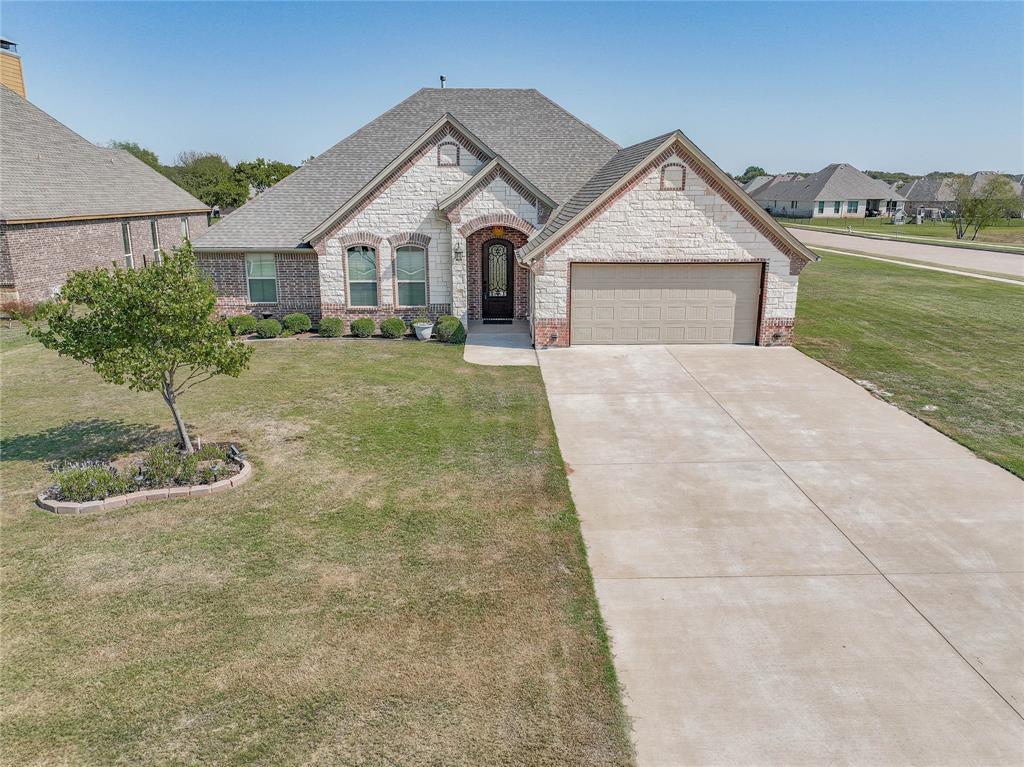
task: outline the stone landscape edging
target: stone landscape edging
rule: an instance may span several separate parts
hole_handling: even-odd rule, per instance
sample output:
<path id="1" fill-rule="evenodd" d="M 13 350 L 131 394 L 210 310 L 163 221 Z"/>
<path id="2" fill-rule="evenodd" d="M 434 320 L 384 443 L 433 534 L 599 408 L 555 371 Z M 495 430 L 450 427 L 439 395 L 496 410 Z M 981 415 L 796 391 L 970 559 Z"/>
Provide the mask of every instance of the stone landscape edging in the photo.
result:
<path id="1" fill-rule="evenodd" d="M 110 510 L 145 501 L 149 501 L 198 497 L 224 492 L 247 482 L 252 476 L 252 466 L 248 461 L 242 460 L 238 464 L 242 467 L 236 475 L 210 484 L 187 486 L 178 486 L 137 491 L 129 494 L 110 497 L 102 500 L 90 501 L 80 503 L 47 499 L 41 494 L 37 496 L 36 503 L 43 510 L 59 514 L 78 514 Z"/>

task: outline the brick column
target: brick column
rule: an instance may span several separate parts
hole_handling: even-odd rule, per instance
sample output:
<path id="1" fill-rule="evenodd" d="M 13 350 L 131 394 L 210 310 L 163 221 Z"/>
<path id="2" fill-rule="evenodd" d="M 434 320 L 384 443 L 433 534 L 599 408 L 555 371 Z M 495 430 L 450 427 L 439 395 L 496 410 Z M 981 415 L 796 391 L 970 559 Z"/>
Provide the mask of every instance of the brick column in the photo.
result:
<path id="1" fill-rule="evenodd" d="M 468 329 L 468 303 L 467 263 L 466 240 L 453 227 L 451 239 L 452 243 L 451 263 L 452 277 L 452 314 L 459 319 Z M 456 249 L 461 250 L 461 256 L 456 256 Z"/>

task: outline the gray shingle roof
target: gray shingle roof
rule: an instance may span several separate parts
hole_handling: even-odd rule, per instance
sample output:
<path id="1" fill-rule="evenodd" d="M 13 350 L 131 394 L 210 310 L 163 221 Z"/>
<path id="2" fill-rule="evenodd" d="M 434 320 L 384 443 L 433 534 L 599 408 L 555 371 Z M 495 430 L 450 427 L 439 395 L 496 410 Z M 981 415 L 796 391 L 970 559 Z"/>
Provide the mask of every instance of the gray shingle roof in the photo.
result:
<path id="1" fill-rule="evenodd" d="M 826 201 L 861 199 L 901 199 L 901 194 L 893 192 L 884 182 L 871 178 L 851 165 L 844 163 L 828 165 L 821 170 L 802 179 L 794 180 L 779 180 L 754 190 L 750 196 L 759 201 L 775 200 Z"/>
<path id="2" fill-rule="evenodd" d="M 533 89 L 428 89 L 419 91 L 347 137 L 229 216 L 196 240 L 196 248 L 230 248 L 249 249 L 302 247 L 305 237 L 346 202 L 445 114 L 450 114 L 554 201 L 562 204 L 619 149 L 616 144 Z"/>
<path id="3" fill-rule="evenodd" d="M 543 229 L 537 234 L 519 251 L 519 255 L 524 258 L 612 187 L 643 163 L 655 149 L 665 142 L 675 132 L 670 132 L 620 150 L 591 177 L 568 201 L 562 204 Z"/>
<path id="4" fill-rule="evenodd" d="M 127 152 L 96 146 L 8 88 L 0 86 L 0 220 L 46 219 L 171 211 L 207 211 L 207 206 Z"/>
<path id="5" fill-rule="evenodd" d="M 942 177 L 927 176 L 912 181 L 900 189 L 899 193 L 908 201 L 916 203 L 931 202 L 951 202 L 954 198 L 953 190 L 947 179 Z"/>

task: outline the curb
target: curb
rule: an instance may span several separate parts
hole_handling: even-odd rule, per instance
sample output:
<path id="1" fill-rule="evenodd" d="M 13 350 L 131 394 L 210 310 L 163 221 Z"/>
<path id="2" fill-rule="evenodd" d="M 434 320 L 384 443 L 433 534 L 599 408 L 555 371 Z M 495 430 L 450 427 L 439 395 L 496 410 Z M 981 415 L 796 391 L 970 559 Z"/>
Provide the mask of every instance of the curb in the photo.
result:
<path id="1" fill-rule="evenodd" d="M 41 494 L 36 497 L 36 504 L 45 511 L 63 515 L 72 514 L 80 514 L 117 509 L 140 502 L 205 496 L 224 492 L 247 482 L 252 476 L 252 465 L 243 459 L 240 463 L 241 468 L 239 473 L 229 478 L 206 485 L 184 486 L 138 491 L 125 495 L 115 496 L 102 500 L 79 503 L 46 499 Z"/>

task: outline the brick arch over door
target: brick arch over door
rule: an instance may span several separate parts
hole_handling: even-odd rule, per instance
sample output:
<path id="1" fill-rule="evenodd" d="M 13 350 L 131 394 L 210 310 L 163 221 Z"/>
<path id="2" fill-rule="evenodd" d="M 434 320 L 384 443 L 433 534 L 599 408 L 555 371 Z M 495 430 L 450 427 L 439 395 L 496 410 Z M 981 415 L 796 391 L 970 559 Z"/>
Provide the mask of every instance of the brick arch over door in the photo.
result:
<path id="1" fill-rule="evenodd" d="M 468 292 L 468 315 L 470 320 L 478 320 L 482 318 L 482 264 L 484 243 L 495 238 L 494 226 L 490 224 L 466 235 L 466 257 Z M 514 319 L 526 319 L 529 311 L 529 270 L 515 261 L 513 270 L 514 312 Z M 502 227 L 505 232 L 499 236 L 510 242 L 518 250 L 526 244 L 529 235 L 525 233 L 506 224 Z"/>

